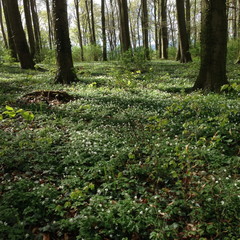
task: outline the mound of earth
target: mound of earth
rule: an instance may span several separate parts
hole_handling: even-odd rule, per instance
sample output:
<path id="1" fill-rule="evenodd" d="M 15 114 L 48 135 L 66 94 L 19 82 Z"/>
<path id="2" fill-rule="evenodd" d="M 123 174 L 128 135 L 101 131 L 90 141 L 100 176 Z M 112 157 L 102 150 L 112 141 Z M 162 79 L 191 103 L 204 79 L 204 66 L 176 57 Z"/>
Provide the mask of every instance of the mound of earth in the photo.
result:
<path id="1" fill-rule="evenodd" d="M 70 95 L 66 92 L 62 91 L 49 91 L 43 90 L 41 91 L 35 91 L 27 94 L 22 97 L 21 96 L 20 102 L 25 103 L 31 104 L 32 103 L 37 103 L 44 102 L 50 105 L 57 105 L 67 103 L 70 101 L 74 100 L 74 97 Z"/>

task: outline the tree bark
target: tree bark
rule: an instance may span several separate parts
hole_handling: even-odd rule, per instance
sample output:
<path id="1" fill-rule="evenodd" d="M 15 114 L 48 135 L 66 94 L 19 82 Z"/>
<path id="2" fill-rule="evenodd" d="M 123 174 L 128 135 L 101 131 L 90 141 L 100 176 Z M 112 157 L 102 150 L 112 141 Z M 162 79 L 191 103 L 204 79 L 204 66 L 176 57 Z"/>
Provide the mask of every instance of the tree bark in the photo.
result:
<path id="1" fill-rule="evenodd" d="M 183 63 L 191 62 L 192 60 L 191 55 L 189 49 L 189 44 L 187 31 L 186 26 L 185 16 L 184 9 L 184 0 L 176 0 L 177 12 L 178 27 L 179 31 L 180 45 L 180 51 L 181 53 L 180 62 Z"/>
<path id="2" fill-rule="evenodd" d="M 34 59 L 35 51 L 35 42 L 33 28 L 32 23 L 32 19 L 30 9 L 29 0 L 23 0 L 24 10 L 25 17 L 27 30 L 29 43 L 30 49 L 31 54 Z"/>
<path id="3" fill-rule="evenodd" d="M 37 55 L 39 55 L 41 47 L 41 37 L 39 21 L 38 15 L 37 11 L 36 0 L 30 0 L 30 4 L 32 16 L 33 23 L 34 29 L 35 45 L 36 46 L 35 49 Z"/>
<path id="4" fill-rule="evenodd" d="M 102 34 L 103 46 L 103 50 L 102 54 L 103 58 L 103 61 L 107 61 L 107 48 L 106 33 L 106 27 L 105 12 L 105 0 L 101 0 L 101 8 L 102 24 Z"/>
<path id="5" fill-rule="evenodd" d="M 15 45 L 13 38 L 13 34 L 10 24 L 9 16 L 8 15 L 7 6 L 6 1 L 8 0 L 2 0 L 4 13 L 5 19 L 7 30 L 8 42 L 8 46 L 10 51 L 10 55 L 12 59 L 17 60 L 18 60 L 17 53 Z"/>
<path id="6" fill-rule="evenodd" d="M 87 20 L 89 31 L 90 40 L 90 44 L 93 45 L 94 43 L 93 35 L 92 30 L 90 17 L 90 13 L 88 4 L 88 0 L 85 0 L 85 4 L 87 16 Z"/>
<path id="7" fill-rule="evenodd" d="M 71 45 L 69 35 L 68 19 L 67 8 L 67 4 L 66 0 L 53 0 L 52 3 L 53 17 L 55 34 L 56 48 L 56 53 L 58 70 L 56 75 L 55 78 L 55 83 L 68 84 L 69 84 L 77 80 L 76 74 L 74 73 L 73 64 L 72 54 L 71 49 Z"/>
<path id="8" fill-rule="evenodd" d="M 186 23 L 186 27 L 188 38 L 189 44 L 190 46 L 191 40 L 191 13 L 190 8 L 191 10 L 190 1 L 191 0 L 185 0 L 185 7 Z"/>
<path id="9" fill-rule="evenodd" d="M 197 5 L 197 0 L 194 0 L 194 4 L 193 15 L 194 16 L 193 23 L 194 32 L 193 35 L 193 44 L 195 48 L 197 44 L 197 28 L 196 19 Z"/>
<path id="10" fill-rule="evenodd" d="M 49 0 L 45 0 L 47 13 L 48 25 L 48 36 L 49 48 L 52 49 L 53 38 L 53 34 L 52 29 L 53 29 L 52 18 L 50 8 Z"/>
<path id="11" fill-rule="evenodd" d="M 161 45 L 162 49 L 161 54 L 162 52 L 161 58 L 164 59 L 168 59 L 168 37 L 167 20 L 167 0 L 161 0 L 161 39 Z"/>
<path id="12" fill-rule="evenodd" d="M 78 34 L 78 38 L 79 42 L 80 50 L 81 61 L 84 61 L 84 52 L 83 47 L 82 34 L 80 22 L 79 7 L 79 0 L 74 0 L 76 15 L 77 24 Z"/>
<path id="13" fill-rule="evenodd" d="M 232 0 L 232 27 L 233 39 L 237 39 L 237 0 Z"/>
<path id="14" fill-rule="evenodd" d="M 141 0 L 142 10 L 142 29 L 143 41 L 143 45 L 144 49 L 145 57 L 147 60 L 150 60 L 148 37 L 148 13 L 147 0 Z"/>
<path id="15" fill-rule="evenodd" d="M 125 52 L 131 49 L 130 35 L 129 28 L 128 10 L 127 0 L 118 0 L 119 9 L 120 15 L 120 34 L 121 48 L 122 52 Z"/>
<path id="16" fill-rule="evenodd" d="M 211 91 L 220 92 L 221 86 L 228 83 L 226 73 L 226 66 L 227 44 L 227 25 L 226 4 L 226 0 L 217 1 L 215 0 L 202 0 L 202 13 L 201 36 L 201 64 L 199 74 L 197 79 L 194 85 L 193 89 L 201 89 Z"/>
<path id="17" fill-rule="evenodd" d="M 7 11 L 11 29 L 12 30 L 13 38 L 16 49 L 17 54 L 20 62 L 21 68 L 26 69 L 34 69 L 34 62 L 30 53 L 27 42 L 26 38 L 25 33 L 22 26 L 21 17 L 18 6 L 18 1 L 16 0 L 4 0 L 5 4 L 6 2 Z"/>
<path id="18" fill-rule="evenodd" d="M 0 20 L 1 30 L 2 34 L 5 47 L 7 50 L 8 46 L 7 39 L 3 23 L 2 11 L 2 7 L 1 0 L 0 1 Z"/>

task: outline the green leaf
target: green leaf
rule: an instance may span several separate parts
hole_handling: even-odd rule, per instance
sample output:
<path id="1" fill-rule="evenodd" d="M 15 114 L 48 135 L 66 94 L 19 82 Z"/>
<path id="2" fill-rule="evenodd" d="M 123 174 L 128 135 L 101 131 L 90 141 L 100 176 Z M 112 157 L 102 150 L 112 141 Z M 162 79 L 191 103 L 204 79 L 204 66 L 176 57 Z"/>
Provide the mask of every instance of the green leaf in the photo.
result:
<path id="1" fill-rule="evenodd" d="M 5 109 L 9 111 L 13 111 L 15 110 L 11 107 L 7 105 L 6 105 Z"/>
<path id="2" fill-rule="evenodd" d="M 8 115 L 8 117 L 12 118 L 16 116 L 16 113 L 13 111 L 4 111 L 3 114 Z"/>
<path id="3" fill-rule="evenodd" d="M 3 116 L 4 115 L 0 114 L 0 121 L 3 120 Z"/>
<path id="4" fill-rule="evenodd" d="M 129 159 L 135 159 L 135 154 L 131 153 L 128 154 Z"/>
<path id="5" fill-rule="evenodd" d="M 26 120 L 28 121 L 32 121 L 34 118 L 34 114 L 32 112 L 26 111 L 22 111 L 24 112 L 21 112 L 22 117 Z"/>

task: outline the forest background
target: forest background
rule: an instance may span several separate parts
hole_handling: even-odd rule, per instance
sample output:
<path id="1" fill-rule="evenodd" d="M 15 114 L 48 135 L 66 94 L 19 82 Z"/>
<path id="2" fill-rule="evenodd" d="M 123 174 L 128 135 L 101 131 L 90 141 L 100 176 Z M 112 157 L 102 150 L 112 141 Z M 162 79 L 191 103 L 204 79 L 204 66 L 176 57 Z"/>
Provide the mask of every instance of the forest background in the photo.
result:
<path id="1" fill-rule="evenodd" d="M 1 43 L 0 53 L 0 239 L 19 240 L 25 239 L 58 240 L 82 239 L 93 240 L 143 240 L 200 239 L 239 240 L 240 232 L 239 222 L 240 202 L 240 137 L 239 64 L 240 1 L 234 0 L 223 1 L 171 0 L 128 1 L 124 0 L 76 1 L 49 0 L 0 0 Z"/>

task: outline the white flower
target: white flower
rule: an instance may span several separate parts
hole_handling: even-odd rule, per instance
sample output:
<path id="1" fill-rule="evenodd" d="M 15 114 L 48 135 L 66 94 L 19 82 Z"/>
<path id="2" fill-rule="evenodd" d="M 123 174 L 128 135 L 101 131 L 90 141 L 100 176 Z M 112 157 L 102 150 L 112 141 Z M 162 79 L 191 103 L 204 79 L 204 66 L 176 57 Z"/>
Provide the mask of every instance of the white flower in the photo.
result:
<path id="1" fill-rule="evenodd" d="M 221 201 L 221 203 L 223 206 L 225 202 L 223 201 Z"/>

